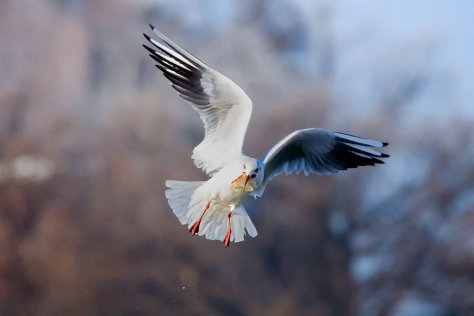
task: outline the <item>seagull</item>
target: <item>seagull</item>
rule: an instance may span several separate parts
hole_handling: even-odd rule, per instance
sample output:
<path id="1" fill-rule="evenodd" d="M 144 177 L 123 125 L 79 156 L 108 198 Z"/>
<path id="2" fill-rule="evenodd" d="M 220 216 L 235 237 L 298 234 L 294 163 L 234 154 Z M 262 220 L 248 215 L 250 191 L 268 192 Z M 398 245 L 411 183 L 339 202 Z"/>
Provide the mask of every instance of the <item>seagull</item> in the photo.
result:
<path id="1" fill-rule="evenodd" d="M 208 240 L 221 240 L 226 248 L 232 242 L 241 242 L 247 234 L 252 237 L 257 236 L 257 231 L 242 202 L 249 196 L 257 198 L 262 196 L 269 181 L 282 173 L 288 174 L 297 173 L 327 175 L 351 168 L 385 163 L 381 160 L 390 156 L 373 149 L 386 146 L 388 143 L 321 128 L 311 128 L 294 131 L 277 143 L 260 159 L 249 157 L 242 152 L 242 147 L 252 110 L 252 102 L 245 92 L 231 80 L 207 65 L 176 44 L 150 24 L 152 30 L 158 39 L 143 34 L 152 46 L 143 45 L 155 62 L 156 66 L 169 81 L 178 94 L 192 105 L 193 109 L 197 111 L 204 125 L 205 135 L 201 143 L 193 150 L 192 157 L 194 164 L 209 176 L 208 181 L 183 181 L 167 180 L 165 195 L 172 210 L 182 225 L 186 225 L 192 235 L 205 236 Z"/>

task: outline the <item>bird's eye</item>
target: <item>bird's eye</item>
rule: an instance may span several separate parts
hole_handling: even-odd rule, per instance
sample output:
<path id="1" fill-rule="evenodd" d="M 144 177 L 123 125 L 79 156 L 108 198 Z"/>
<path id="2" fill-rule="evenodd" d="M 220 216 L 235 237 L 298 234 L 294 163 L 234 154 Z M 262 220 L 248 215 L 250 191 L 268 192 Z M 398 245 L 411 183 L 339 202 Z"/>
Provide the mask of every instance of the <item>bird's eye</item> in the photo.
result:
<path id="1" fill-rule="evenodd" d="M 256 174 L 252 174 L 251 177 L 251 178 L 255 178 L 256 176 Z"/>

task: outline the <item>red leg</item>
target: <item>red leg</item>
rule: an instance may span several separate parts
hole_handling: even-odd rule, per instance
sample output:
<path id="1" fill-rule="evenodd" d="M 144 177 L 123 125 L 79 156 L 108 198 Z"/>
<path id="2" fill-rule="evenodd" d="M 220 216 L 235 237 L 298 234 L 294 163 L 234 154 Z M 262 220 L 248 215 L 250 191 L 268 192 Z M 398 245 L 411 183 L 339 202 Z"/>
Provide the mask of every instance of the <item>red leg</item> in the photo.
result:
<path id="1" fill-rule="evenodd" d="M 211 200 L 210 202 L 210 199 L 205 206 L 205 207 L 200 217 L 189 227 L 189 231 L 192 235 L 193 236 L 197 233 L 199 232 L 199 227 L 202 219 L 207 210 L 209 209 Z"/>
<path id="2" fill-rule="evenodd" d="M 231 207 L 231 208 L 227 215 L 228 227 L 226 234 L 224 237 L 223 241 L 224 245 L 226 248 L 228 247 L 230 243 L 231 231 L 231 225 L 230 221 L 232 213 L 232 212 L 234 209 L 234 207 Z"/>

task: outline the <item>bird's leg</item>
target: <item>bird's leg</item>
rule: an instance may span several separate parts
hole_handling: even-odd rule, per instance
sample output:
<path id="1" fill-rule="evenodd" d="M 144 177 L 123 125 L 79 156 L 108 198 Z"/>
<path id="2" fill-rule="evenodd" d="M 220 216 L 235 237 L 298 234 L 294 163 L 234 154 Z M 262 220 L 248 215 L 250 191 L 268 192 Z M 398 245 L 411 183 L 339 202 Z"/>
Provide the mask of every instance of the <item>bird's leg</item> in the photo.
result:
<path id="1" fill-rule="evenodd" d="M 227 247 L 228 247 L 230 243 L 231 231 L 231 225 L 230 221 L 232 213 L 235 208 L 235 206 L 231 206 L 231 207 L 227 215 L 228 228 L 223 240 L 224 246 Z"/>
<path id="2" fill-rule="evenodd" d="M 204 215 L 209 208 L 210 206 L 211 200 L 209 200 L 205 206 L 203 211 L 200 217 L 189 227 L 189 231 L 192 235 L 193 236 L 197 233 L 199 232 L 199 227 L 202 219 Z"/>

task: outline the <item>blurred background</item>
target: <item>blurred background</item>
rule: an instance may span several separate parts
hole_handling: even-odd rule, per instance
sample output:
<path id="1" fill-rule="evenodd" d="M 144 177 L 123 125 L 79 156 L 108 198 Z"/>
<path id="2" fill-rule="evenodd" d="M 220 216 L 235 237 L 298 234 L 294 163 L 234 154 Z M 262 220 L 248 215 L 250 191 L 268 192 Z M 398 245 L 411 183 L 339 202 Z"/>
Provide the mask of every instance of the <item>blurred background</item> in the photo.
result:
<path id="1" fill-rule="evenodd" d="M 472 1 L 337 1 L 243 0 L 239 1 L 145 0 L 0 0 L 0 315 L 363 315 L 474 315 L 474 105 L 474 34 Z M 322 127 L 390 142 L 385 152 L 391 155 L 386 165 L 348 171 L 329 177 L 288 176 L 274 179 L 262 198 L 246 204 L 260 235 L 225 249 L 221 243 L 191 236 L 170 211 L 164 196 L 164 179 L 201 180 L 207 177 L 194 167 L 189 156 L 204 134 L 198 115 L 174 92 L 142 48 L 149 23 L 157 25 L 168 36 L 241 86 L 254 101 L 254 113 L 248 129 L 245 152 L 259 158 L 275 143 L 294 129 Z"/>

